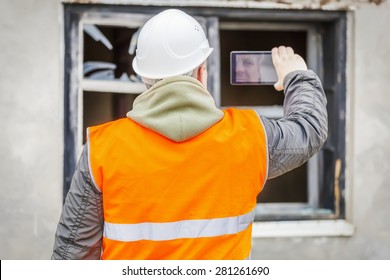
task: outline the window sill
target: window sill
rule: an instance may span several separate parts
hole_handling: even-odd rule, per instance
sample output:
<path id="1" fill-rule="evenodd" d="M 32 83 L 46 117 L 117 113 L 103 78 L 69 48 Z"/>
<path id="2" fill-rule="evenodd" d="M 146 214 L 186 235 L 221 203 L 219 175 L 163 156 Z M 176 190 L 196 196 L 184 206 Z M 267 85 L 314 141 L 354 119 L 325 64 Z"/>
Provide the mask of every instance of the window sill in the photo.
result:
<path id="1" fill-rule="evenodd" d="M 320 237 L 329 236 L 352 236 L 355 228 L 354 225 L 344 220 L 319 220 L 315 221 L 291 221 L 269 222 L 255 222 L 253 225 L 252 238 L 268 238 L 291 237 L 315 237 L 322 236 Z"/>
<path id="2" fill-rule="evenodd" d="M 86 79 L 82 79 L 82 88 L 84 91 L 103 92 L 113 93 L 134 94 L 139 94 L 145 91 L 146 89 L 145 85 L 140 82 L 131 82 L 116 80 L 100 80 Z"/>

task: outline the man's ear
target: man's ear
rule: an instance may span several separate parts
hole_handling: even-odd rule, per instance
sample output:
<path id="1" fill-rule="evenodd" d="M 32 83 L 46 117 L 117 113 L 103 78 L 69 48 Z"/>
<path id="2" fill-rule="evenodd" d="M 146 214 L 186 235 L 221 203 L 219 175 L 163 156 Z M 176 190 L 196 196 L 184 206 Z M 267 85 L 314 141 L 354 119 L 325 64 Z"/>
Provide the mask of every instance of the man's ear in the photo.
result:
<path id="1" fill-rule="evenodd" d="M 198 67 L 197 72 L 197 78 L 207 89 L 207 68 L 206 63 L 204 63 Z"/>

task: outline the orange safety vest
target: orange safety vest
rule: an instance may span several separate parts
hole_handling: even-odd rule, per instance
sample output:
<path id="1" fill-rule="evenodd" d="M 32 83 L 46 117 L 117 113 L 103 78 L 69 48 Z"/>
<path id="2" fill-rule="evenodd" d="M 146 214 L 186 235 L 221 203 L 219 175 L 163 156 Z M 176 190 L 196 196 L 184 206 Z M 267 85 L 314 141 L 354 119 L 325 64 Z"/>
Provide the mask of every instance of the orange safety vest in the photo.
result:
<path id="1" fill-rule="evenodd" d="M 267 158 L 266 135 L 258 115 L 252 110 L 226 109 L 222 120 L 194 138 L 178 143 L 160 135 L 126 118 L 89 128 L 88 137 L 90 168 L 95 185 L 101 190 L 103 196 L 104 222 L 102 259 L 245 259 L 250 257 L 252 227 L 257 196 L 262 189 L 267 176 Z"/>

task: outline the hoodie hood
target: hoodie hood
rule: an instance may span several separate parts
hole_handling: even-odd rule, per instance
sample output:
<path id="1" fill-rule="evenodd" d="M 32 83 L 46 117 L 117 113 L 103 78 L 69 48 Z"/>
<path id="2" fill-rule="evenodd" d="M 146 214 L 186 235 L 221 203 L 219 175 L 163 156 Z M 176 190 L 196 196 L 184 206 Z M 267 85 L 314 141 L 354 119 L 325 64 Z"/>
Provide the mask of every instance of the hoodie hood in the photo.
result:
<path id="1" fill-rule="evenodd" d="M 190 139 L 200 134 L 218 122 L 223 118 L 224 114 L 221 110 L 216 107 L 214 100 L 210 94 L 199 81 L 191 77 L 181 76 L 177 76 L 162 80 L 136 98 L 133 104 L 133 109 L 127 113 L 127 117 L 141 125 L 176 142 L 182 142 Z"/>

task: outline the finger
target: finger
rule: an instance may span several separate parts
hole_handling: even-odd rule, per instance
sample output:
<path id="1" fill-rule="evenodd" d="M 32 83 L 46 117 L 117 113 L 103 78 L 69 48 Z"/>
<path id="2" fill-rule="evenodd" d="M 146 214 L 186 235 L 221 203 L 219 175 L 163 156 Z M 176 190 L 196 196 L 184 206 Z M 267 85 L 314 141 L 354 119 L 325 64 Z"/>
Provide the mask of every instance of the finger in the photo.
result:
<path id="1" fill-rule="evenodd" d="M 280 59 L 278 51 L 278 48 L 274 47 L 272 50 L 272 60 L 274 65 L 278 63 Z"/>
<path id="2" fill-rule="evenodd" d="M 287 54 L 290 55 L 294 55 L 294 51 L 291 47 L 287 47 L 286 50 Z"/>
<path id="3" fill-rule="evenodd" d="M 274 84 L 274 88 L 278 91 L 282 91 L 284 89 L 283 86 L 282 82 L 278 81 L 278 82 Z"/>
<path id="4" fill-rule="evenodd" d="M 279 54 L 279 56 L 285 56 L 287 53 L 286 47 L 285 46 L 281 46 L 278 48 Z"/>

